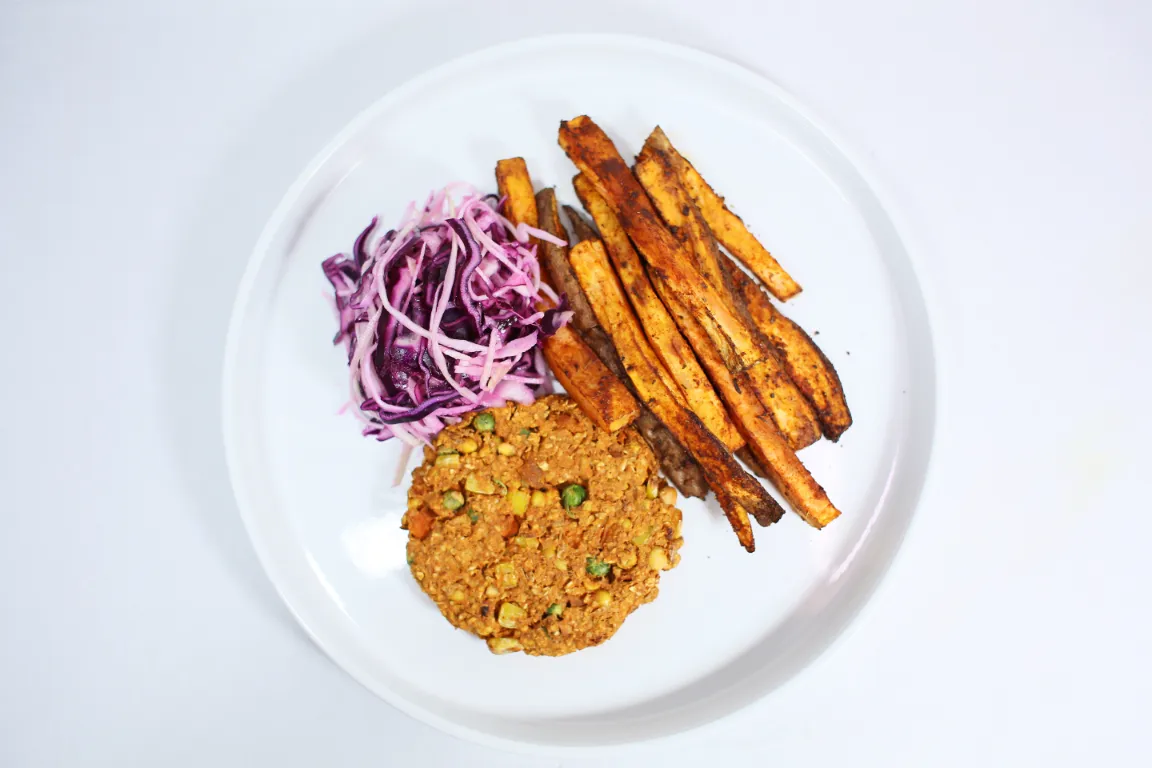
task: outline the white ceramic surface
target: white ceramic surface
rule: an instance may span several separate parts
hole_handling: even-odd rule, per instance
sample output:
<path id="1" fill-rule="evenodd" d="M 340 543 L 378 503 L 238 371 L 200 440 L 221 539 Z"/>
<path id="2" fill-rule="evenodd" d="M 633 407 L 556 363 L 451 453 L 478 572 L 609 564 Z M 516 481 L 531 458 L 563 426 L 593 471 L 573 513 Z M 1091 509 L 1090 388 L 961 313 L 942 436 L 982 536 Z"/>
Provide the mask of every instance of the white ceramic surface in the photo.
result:
<path id="1" fill-rule="evenodd" d="M 839 633 L 866 599 L 900 544 L 922 486 L 933 436 L 935 383 L 932 342 L 924 306 L 908 256 L 878 197 L 834 141 L 779 88 L 733 64 L 687 49 L 630 37 L 547 37 L 494 48 L 439 67 L 387 95 L 344 130 L 299 178 L 269 222 L 243 281 L 229 336 L 225 375 L 225 435 L 235 493 L 261 560 L 287 604 L 318 644 L 352 675 L 398 708 L 449 731 L 490 743 L 576 748 L 656 738 L 712 721 L 768 693 L 803 667 Z M 611 643 L 560 659 L 490 655 L 482 643 L 449 627 L 407 572 L 400 521 L 405 491 L 390 484 L 400 447 L 360 438 L 354 419 L 335 415 L 347 392 L 343 352 L 331 346 L 333 323 L 319 262 L 350 243 L 374 213 L 394 221 L 409 201 L 453 180 L 493 188 L 492 167 L 498 158 L 522 154 L 539 185 L 556 185 L 562 201 L 575 202 L 568 180 L 575 171 L 555 142 L 558 122 L 585 112 L 604 126 L 626 156 L 636 152 L 652 126 L 659 123 L 806 288 L 785 310 L 813 333 L 842 376 L 856 422 L 837 446 L 823 441 L 801 455 L 845 515 L 821 533 L 791 516 L 770 529 L 757 529 L 758 551 L 744 554 L 713 503 L 685 502 L 683 563 L 663 578 L 660 600 L 635 612 Z"/>

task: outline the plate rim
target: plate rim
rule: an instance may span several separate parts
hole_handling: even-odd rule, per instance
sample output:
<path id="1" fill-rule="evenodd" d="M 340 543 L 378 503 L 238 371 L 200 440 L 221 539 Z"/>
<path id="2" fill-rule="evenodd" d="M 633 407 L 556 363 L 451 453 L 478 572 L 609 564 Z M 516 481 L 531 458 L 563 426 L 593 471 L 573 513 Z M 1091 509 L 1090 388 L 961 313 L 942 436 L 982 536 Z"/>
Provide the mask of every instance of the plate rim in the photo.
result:
<path id="1" fill-rule="evenodd" d="M 224 349 L 221 423 L 225 457 L 231 487 L 249 540 L 263 570 L 280 599 L 313 643 L 336 665 L 358 683 L 402 713 L 454 737 L 494 748 L 535 755 L 584 757 L 638 747 L 712 729 L 755 704 L 766 700 L 775 689 L 770 689 L 744 703 L 688 727 L 626 741 L 588 745 L 568 745 L 515 739 L 496 735 L 449 720 L 400 695 L 387 686 L 371 684 L 356 666 L 324 641 L 283 586 L 276 560 L 253 518 L 252 505 L 240 477 L 238 450 L 233 434 L 235 410 L 231 393 L 238 366 L 242 323 L 249 310 L 254 285 L 269 256 L 270 245 L 301 192 L 348 140 L 394 103 L 427 84 L 462 68 L 549 46 L 568 45 L 603 45 L 627 48 L 636 53 L 669 56 L 699 65 L 771 95 L 799 115 L 840 153 L 867 188 L 899 244 L 918 291 L 918 310 L 924 325 L 920 330 L 930 356 L 924 393 L 930 406 L 926 436 L 926 453 L 909 512 L 901 522 L 890 553 L 877 571 L 867 575 L 860 596 L 850 603 L 829 632 L 802 653 L 802 661 L 778 688 L 792 680 L 841 638 L 873 598 L 899 556 L 934 472 L 943 391 L 939 374 L 940 339 L 933 329 L 940 326 L 933 321 L 930 281 L 925 280 L 924 265 L 915 257 L 909 227 L 890 202 L 891 198 L 869 165 L 823 120 L 776 81 L 733 60 L 686 45 L 633 34 L 603 33 L 565 33 L 530 36 L 489 46 L 447 60 L 412 77 L 385 91 L 344 125 L 312 158 L 281 196 L 251 250 L 230 313 Z"/>

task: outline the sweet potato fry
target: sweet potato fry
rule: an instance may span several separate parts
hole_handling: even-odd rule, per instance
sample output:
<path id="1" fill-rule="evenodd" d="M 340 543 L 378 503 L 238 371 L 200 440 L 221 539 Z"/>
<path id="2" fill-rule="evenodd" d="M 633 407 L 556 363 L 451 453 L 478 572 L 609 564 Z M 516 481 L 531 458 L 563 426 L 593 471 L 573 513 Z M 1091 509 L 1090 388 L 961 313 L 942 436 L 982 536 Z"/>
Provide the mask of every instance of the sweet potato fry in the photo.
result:
<path id="1" fill-rule="evenodd" d="M 576 165 L 613 209 L 625 231 L 648 263 L 654 278 L 660 276 L 668 280 L 689 311 L 698 318 L 730 369 L 741 370 L 757 362 L 761 354 L 751 333 L 729 310 L 694 267 L 692 255 L 667 231 L 644 191 L 636 180 L 608 137 L 588 117 L 582 116 L 561 124 L 560 143 Z"/>
<path id="2" fill-rule="evenodd" d="M 582 117 L 561 125 L 560 144 L 614 210 L 623 228 L 648 263 L 653 282 L 666 281 L 676 298 L 703 329 L 731 373 L 744 371 L 756 387 L 752 391 L 768 409 L 780 430 L 794 449 L 805 447 L 819 438 L 819 429 L 812 409 L 802 398 L 766 345 L 727 305 L 695 268 L 692 252 L 666 229 L 646 194 L 608 138 L 589 118 Z M 738 427 L 741 417 L 734 404 L 728 403 Z"/>
<path id="3" fill-rule="evenodd" d="M 748 516 L 750 511 L 772 517 L 780 507 L 756 480 L 744 471 L 725 447 L 692 412 L 678 403 L 659 374 L 659 362 L 647 344 L 601 243 L 597 241 L 582 241 L 570 251 L 570 258 L 575 272 L 602 326 L 612 337 L 625 368 L 642 400 L 704 467 L 706 476 L 741 544 L 750 552 L 754 550 L 754 540 Z"/>
<path id="4" fill-rule="evenodd" d="M 641 262 L 612 210 L 587 179 L 580 174 L 572 180 L 578 196 L 600 230 L 603 242 L 629 299 L 657 357 L 683 392 L 688 406 L 715 435 L 731 450 L 739 449 L 745 443 L 730 420 L 723 405 L 674 320 L 656 293 Z"/>
<path id="5" fill-rule="evenodd" d="M 671 145 L 661 128 L 657 126 L 648 137 L 634 167 L 634 173 L 671 233 L 691 251 L 697 269 L 701 275 L 726 303 L 730 310 L 736 311 L 731 288 L 724 280 L 718 261 L 719 253 L 712 235 L 680 178 L 680 165 L 670 151 Z"/>
<path id="6" fill-rule="evenodd" d="M 753 475 L 766 479 L 768 479 L 767 473 L 760 465 L 759 461 L 751 450 L 746 445 L 734 453 L 748 468 Z M 761 525 L 767 525 L 768 523 L 762 521 Z"/>
<path id="7" fill-rule="evenodd" d="M 818 346 L 803 329 L 776 309 L 769 298 L 751 277 L 730 261 L 726 260 L 721 265 L 730 274 L 732 282 L 741 295 L 754 321 L 775 348 L 790 377 L 815 409 L 825 437 L 834 442 L 852 425 L 852 418 L 839 377 L 834 367 Z"/>
<path id="8" fill-rule="evenodd" d="M 568 247 L 541 241 L 538 245 L 538 253 L 544 280 L 559 294 L 566 295 L 573 314 L 572 323 L 576 330 L 582 334 L 596 323 L 594 315 L 568 261 Z M 560 221 L 558 205 L 554 188 L 546 188 L 537 193 L 535 199 L 539 228 L 562 239 L 566 239 L 566 234 Z"/>
<path id="9" fill-rule="evenodd" d="M 763 353 L 750 331 L 739 322 L 691 264 L 692 256 L 662 225 L 647 196 L 608 137 L 585 115 L 561 124 L 559 140 L 566 153 L 612 207 L 625 230 L 648 263 L 654 280 L 666 280 L 670 289 L 702 327 L 731 374 L 736 396 L 727 402 L 734 419 L 750 448 L 776 485 L 802 518 L 820 528 L 840 514 L 797 457 L 766 412 L 756 393 L 763 384 Z M 577 273 L 595 310 L 597 301 L 577 269 Z"/>
<path id="10" fill-rule="evenodd" d="M 741 422 L 748 444 L 772 483 L 781 492 L 797 514 L 813 527 L 822 528 L 839 516 L 840 512 L 831 502 L 822 486 L 816 481 L 780 433 L 771 427 L 770 420 L 765 419 L 759 424 Z M 754 386 L 745 373 L 734 376 L 736 386 L 742 389 Z"/>
<path id="11" fill-rule="evenodd" d="M 545 338 L 542 344 L 543 353 L 556 378 L 594 423 L 610 431 L 616 431 L 633 422 L 639 414 L 640 406 L 625 385 L 615 376 L 572 328 L 565 326 L 552 336 Z M 528 170 L 522 158 L 514 158 L 497 162 L 496 175 L 500 195 L 505 198 L 505 212 L 514 225 L 524 223 L 534 227 L 538 226 L 539 216 Z M 551 215 L 555 215 L 554 197 Z"/>
<path id="12" fill-rule="evenodd" d="M 559 382 L 587 415 L 599 426 L 613 432 L 627 426 L 634 421 L 639 414 L 639 405 L 627 389 L 570 327 L 565 326 L 544 341 L 543 350 L 545 358 Z"/>
<path id="13" fill-rule="evenodd" d="M 637 430 L 653 450 L 666 477 L 670 479 L 682 495 L 704 499 L 709 489 L 701 466 L 651 410 L 641 403 L 640 412 L 632 426 Z M 596 353 L 608 368 L 635 394 L 635 390 L 611 339 L 601 326 L 597 324 L 584 334 L 584 340 Z"/>
<path id="14" fill-rule="evenodd" d="M 691 249 L 696 259 L 696 264 L 702 275 L 727 303 L 727 307 L 755 331 L 759 330 L 733 280 L 732 276 L 726 266 L 731 260 L 721 252 L 715 236 L 689 192 L 687 184 L 689 164 L 674 148 L 661 127 L 657 126 L 650 134 L 634 167 L 634 172 L 670 230 Z M 761 338 L 762 343 L 771 346 L 768 338 Z"/>
<path id="15" fill-rule="evenodd" d="M 567 247 L 542 244 L 542 263 L 546 277 L 555 290 L 564 292 L 568 297 L 573 313 L 573 326 L 580 331 L 585 342 L 616 377 L 631 389 L 631 384 L 610 338 L 600 326 L 569 263 Z M 640 411 L 633 425 L 653 450 L 659 461 L 663 472 L 684 496 L 704 498 L 708 489 L 701 467 L 647 407 L 640 405 Z M 546 189 L 536 195 L 540 228 L 558 237 L 566 238 L 567 234 L 554 214 L 556 203 L 554 190 Z M 586 221 L 572 208 L 564 206 L 579 239 L 598 239 L 598 235 Z"/>
<path id="16" fill-rule="evenodd" d="M 584 240 L 595 239 L 599 239 L 599 234 L 588 220 L 584 216 L 581 212 L 571 206 L 565 205 L 564 210 L 569 219 L 570 226 L 574 234 L 572 245 Z"/>
<path id="17" fill-rule="evenodd" d="M 524 159 L 520 157 L 498 160 L 495 171 L 499 196 L 504 200 L 503 211 L 506 217 L 515 224 L 523 223 L 533 227 L 538 227 L 538 218 L 531 179 Z"/>
<path id="18" fill-rule="evenodd" d="M 757 424 L 771 418 L 755 393 L 741 390 L 734 382 L 731 373 L 720 358 L 704 331 L 668 288 L 666 282 L 661 280 L 654 283 L 658 293 L 677 321 L 689 342 L 698 353 L 698 357 L 731 412 L 742 414 L 745 420 Z M 746 463 L 753 473 L 766 479 L 771 477 L 747 444 L 736 452 L 737 456 Z M 759 525 L 766 526 L 779 521 L 779 509 L 774 516 L 753 510 Z"/>
<path id="19" fill-rule="evenodd" d="M 783 302 L 801 292 L 801 287 L 747 228 L 743 221 L 727 207 L 724 198 L 717 194 L 690 163 L 680 155 L 685 167 L 685 184 L 716 238 L 740 261 L 759 278 L 773 295 Z"/>
<path id="20" fill-rule="evenodd" d="M 736 293 L 721 262 L 723 257 L 708 227 L 681 181 L 684 163 L 675 152 L 662 130 L 658 126 L 648 138 L 636 165 L 636 176 L 670 231 L 692 254 L 698 271 L 724 303 L 727 309 L 752 331 L 755 343 L 762 348 L 761 364 L 752 371 L 753 379 L 767 388 L 760 392 L 762 400 L 793 448 L 798 450 L 817 441 L 820 435 L 820 427 L 815 412 L 779 361 L 767 338 L 762 337 L 746 307 L 743 298 Z"/>
<path id="21" fill-rule="evenodd" d="M 684 392 L 664 366 L 659 363 L 657 358 L 657 374 L 661 379 L 673 397 L 682 405 L 687 406 L 688 402 Z M 647 340 L 644 340 L 644 347 L 649 354 L 655 356 Z M 603 247 L 600 241 L 596 239 L 581 242 L 594 243 L 601 248 Z M 570 271 L 573 267 L 569 265 Z"/>

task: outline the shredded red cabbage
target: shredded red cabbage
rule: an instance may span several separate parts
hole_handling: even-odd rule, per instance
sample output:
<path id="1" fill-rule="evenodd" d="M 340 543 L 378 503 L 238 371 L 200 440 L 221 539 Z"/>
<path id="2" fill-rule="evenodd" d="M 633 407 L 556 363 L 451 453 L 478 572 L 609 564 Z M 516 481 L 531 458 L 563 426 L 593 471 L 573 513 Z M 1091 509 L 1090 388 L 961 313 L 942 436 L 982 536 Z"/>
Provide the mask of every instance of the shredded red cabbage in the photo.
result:
<path id="1" fill-rule="evenodd" d="M 467 185 L 456 185 L 433 193 L 419 211 L 412 203 L 399 226 L 373 241 L 378 221 L 376 217 L 355 241 L 351 254 L 339 253 L 323 261 L 323 271 L 334 288 L 339 327 L 333 343 L 346 345 L 351 377 L 351 401 L 366 424 L 363 432 L 382 441 L 395 436 L 410 445 L 429 442 L 430 437 L 465 413 L 511 401 L 531 403 L 547 384 L 547 369 L 538 345 L 571 319 L 565 301 L 542 282 L 535 248 L 528 237 L 565 244 L 546 232 L 522 225 L 515 227 L 498 212 L 495 196 L 482 196 Z M 452 198 L 455 188 L 464 192 L 458 205 Z"/>

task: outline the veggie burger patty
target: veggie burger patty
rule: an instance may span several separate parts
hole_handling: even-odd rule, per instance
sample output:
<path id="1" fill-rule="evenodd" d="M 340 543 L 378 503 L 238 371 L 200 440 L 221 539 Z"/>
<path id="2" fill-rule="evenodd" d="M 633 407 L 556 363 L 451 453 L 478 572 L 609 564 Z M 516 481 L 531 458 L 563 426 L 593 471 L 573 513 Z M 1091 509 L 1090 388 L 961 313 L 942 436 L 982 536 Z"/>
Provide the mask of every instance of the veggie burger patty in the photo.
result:
<path id="1" fill-rule="evenodd" d="M 425 462 L 414 471 L 404 523 L 409 532 L 408 559 L 413 575 L 451 624 L 483 637 L 494 653 L 521 651 L 535 655 L 561 655 L 600 643 L 612 636 L 632 611 L 657 597 L 660 572 L 678 564 L 681 522 L 674 488 L 663 483 L 652 451 L 632 427 L 613 433 L 597 428 L 568 397 L 547 396 L 530 405 L 510 405 L 477 413 L 469 420 L 443 429 L 425 452 Z"/>

